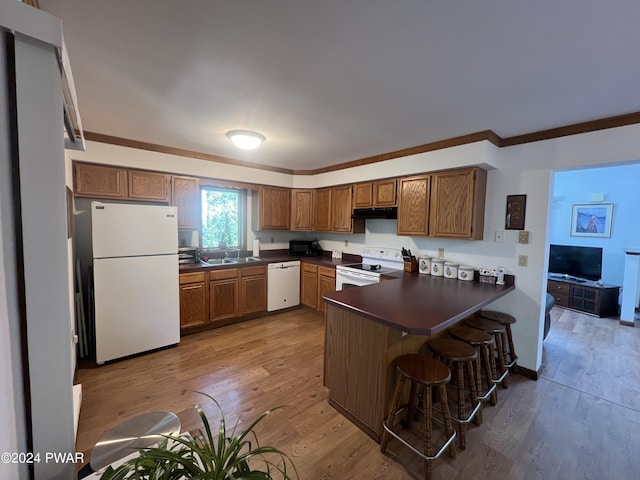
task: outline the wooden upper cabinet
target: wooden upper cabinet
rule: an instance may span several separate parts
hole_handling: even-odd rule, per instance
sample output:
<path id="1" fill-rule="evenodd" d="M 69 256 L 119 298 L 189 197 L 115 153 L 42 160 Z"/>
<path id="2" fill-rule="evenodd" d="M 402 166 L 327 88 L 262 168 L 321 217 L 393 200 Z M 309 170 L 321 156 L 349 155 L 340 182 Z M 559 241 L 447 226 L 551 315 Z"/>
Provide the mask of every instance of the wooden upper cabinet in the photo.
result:
<path id="1" fill-rule="evenodd" d="M 134 199 L 158 201 L 169 201 L 170 195 L 170 175 L 160 173 L 132 170 L 128 170 L 128 197 Z"/>
<path id="2" fill-rule="evenodd" d="M 127 198 L 127 171 L 123 168 L 102 166 L 86 164 L 74 164 L 74 194 L 78 196 L 102 198 Z"/>
<path id="3" fill-rule="evenodd" d="M 331 221 L 331 208 L 332 188 L 322 188 L 315 191 L 314 220 L 314 230 L 319 231 L 330 231 L 332 226 Z"/>
<path id="4" fill-rule="evenodd" d="M 371 182 L 361 183 L 353 185 L 353 208 L 388 207 L 396 205 L 396 179 L 388 179 Z"/>
<path id="5" fill-rule="evenodd" d="M 198 178 L 179 176 L 172 176 L 171 181 L 171 204 L 177 207 L 178 219 L 178 229 L 187 229 L 198 230 L 201 225 L 201 198 Z"/>
<path id="6" fill-rule="evenodd" d="M 367 182 L 353 185 L 353 204 L 354 208 L 368 208 L 373 206 L 373 182 Z"/>
<path id="7" fill-rule="evenodd" d="M 429 235 L 436 237 L 469 239 L 476 240 L 483 238 L 484 216 L 486 189 L 486 171 L 479 168 L 462 169 L 436 173 L 432 174 L 431 198 L 429 228 Z"/>
<path id="8" fill-rule="evenodd" d="M 331 231 L 340 232 L 352 232 L 352 219 L 351 217 L 353 212 L 352 201 L 352 185 L 346 185 L 348 186 L 333 187 L 331 195 Z"/>
<path id="9" fill-rule="evenodd" d="M 289 230 L 291 210 L 290 212 L 290 190 L 286 188 L 267 186 L 261 186 L 259 189 L 259 229 L 276 229 Z"/>
<path id="10" fill-rule="evenodd" d="M 397 230 L 397 235 L 406 235 L 427 236 L 429 232 L 428 227 L 428 221 L 430 194 L 430 189 L 431 175 L 425 175 L 423 176 L 400 178 L 398 181 L 398 207 Z"/>
<path id="11" fill-rule="evenodd" d="M 381 207 L 396 206 L 396 179 L 388 179 L 374 182 L 373 185 L 373 207 Z"/>
<path id="12" fill-rule="evenodd" d="M 313 230 L 314 193 L 312 189 L 293 189 L 291 192 L 291 230 L 304 230 L 306 231 Z"/>

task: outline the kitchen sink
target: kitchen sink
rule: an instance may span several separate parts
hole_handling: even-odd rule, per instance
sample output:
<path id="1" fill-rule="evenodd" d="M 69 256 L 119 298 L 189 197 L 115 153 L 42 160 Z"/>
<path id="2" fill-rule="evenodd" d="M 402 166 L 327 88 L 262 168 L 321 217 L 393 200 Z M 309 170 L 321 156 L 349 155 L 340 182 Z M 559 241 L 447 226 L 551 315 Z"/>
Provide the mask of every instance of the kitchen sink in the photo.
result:
<path id="1" fill-rule="evenodd" d="M 221 265 L 226 264 L 237 263 L 237 259 L 227 258 L 218 258 L 214 259 L 210 259 L 205 262 L 211 265 Z"/>
<path id="2" fill-rule="evenodd" d="M 261 261 L 261 259 L 257 257 L 243 257 L 239 258 L 225 258 L 209 259 L 206 263 L 213 265 L 221 265 L 230 264 L 247 263 L 252 262 Z"/>

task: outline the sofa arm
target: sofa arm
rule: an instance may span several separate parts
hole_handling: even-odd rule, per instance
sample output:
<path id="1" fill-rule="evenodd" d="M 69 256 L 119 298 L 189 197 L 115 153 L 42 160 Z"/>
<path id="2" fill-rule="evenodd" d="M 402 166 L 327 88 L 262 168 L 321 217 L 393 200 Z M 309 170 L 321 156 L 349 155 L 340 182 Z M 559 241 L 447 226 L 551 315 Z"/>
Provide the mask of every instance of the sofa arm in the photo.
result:
<path id="1" fill-rule="evenodd" d="M 547 293 L 546 296 L 545 317 L 544 332 L 543 340 L 546 338 L 550 329 L 551 320 L 550 313 L 551 310 L 555 304 L 555 299 L 551 294 Z"/>

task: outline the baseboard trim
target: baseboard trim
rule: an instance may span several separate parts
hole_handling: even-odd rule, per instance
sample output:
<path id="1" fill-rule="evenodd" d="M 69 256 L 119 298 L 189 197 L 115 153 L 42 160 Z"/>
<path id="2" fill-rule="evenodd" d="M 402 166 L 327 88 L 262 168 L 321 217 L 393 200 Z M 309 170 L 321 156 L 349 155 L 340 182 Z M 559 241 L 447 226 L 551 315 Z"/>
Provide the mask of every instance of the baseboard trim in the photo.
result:
<path id="1" fill-rule="evenodd" d="M 633 321 L 629 321 L 623 320 L 622 319 L 619 321 L 620 325 L 630 327 L 634 327 L 634 323 Z"/>
<path id="2" fill-rule="evenodd" d="M 539 379 L 539 372 L 525 368 L 519 365 L 518 366 L 518 374 L 523 375 L 521 376 L 535 380 Z"/>

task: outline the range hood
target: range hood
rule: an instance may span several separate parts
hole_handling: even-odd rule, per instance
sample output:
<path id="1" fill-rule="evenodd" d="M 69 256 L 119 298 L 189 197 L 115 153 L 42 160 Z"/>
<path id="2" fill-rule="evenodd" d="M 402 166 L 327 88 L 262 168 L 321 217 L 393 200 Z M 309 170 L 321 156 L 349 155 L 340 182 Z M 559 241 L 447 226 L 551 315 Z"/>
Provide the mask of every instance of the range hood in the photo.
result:
<path id="1" fill-rule="evenodd" d="M 397 219 L 397 207 L 386 207 L 384 208 L 357 208 L 353 210 L 352 219 Z"/>

